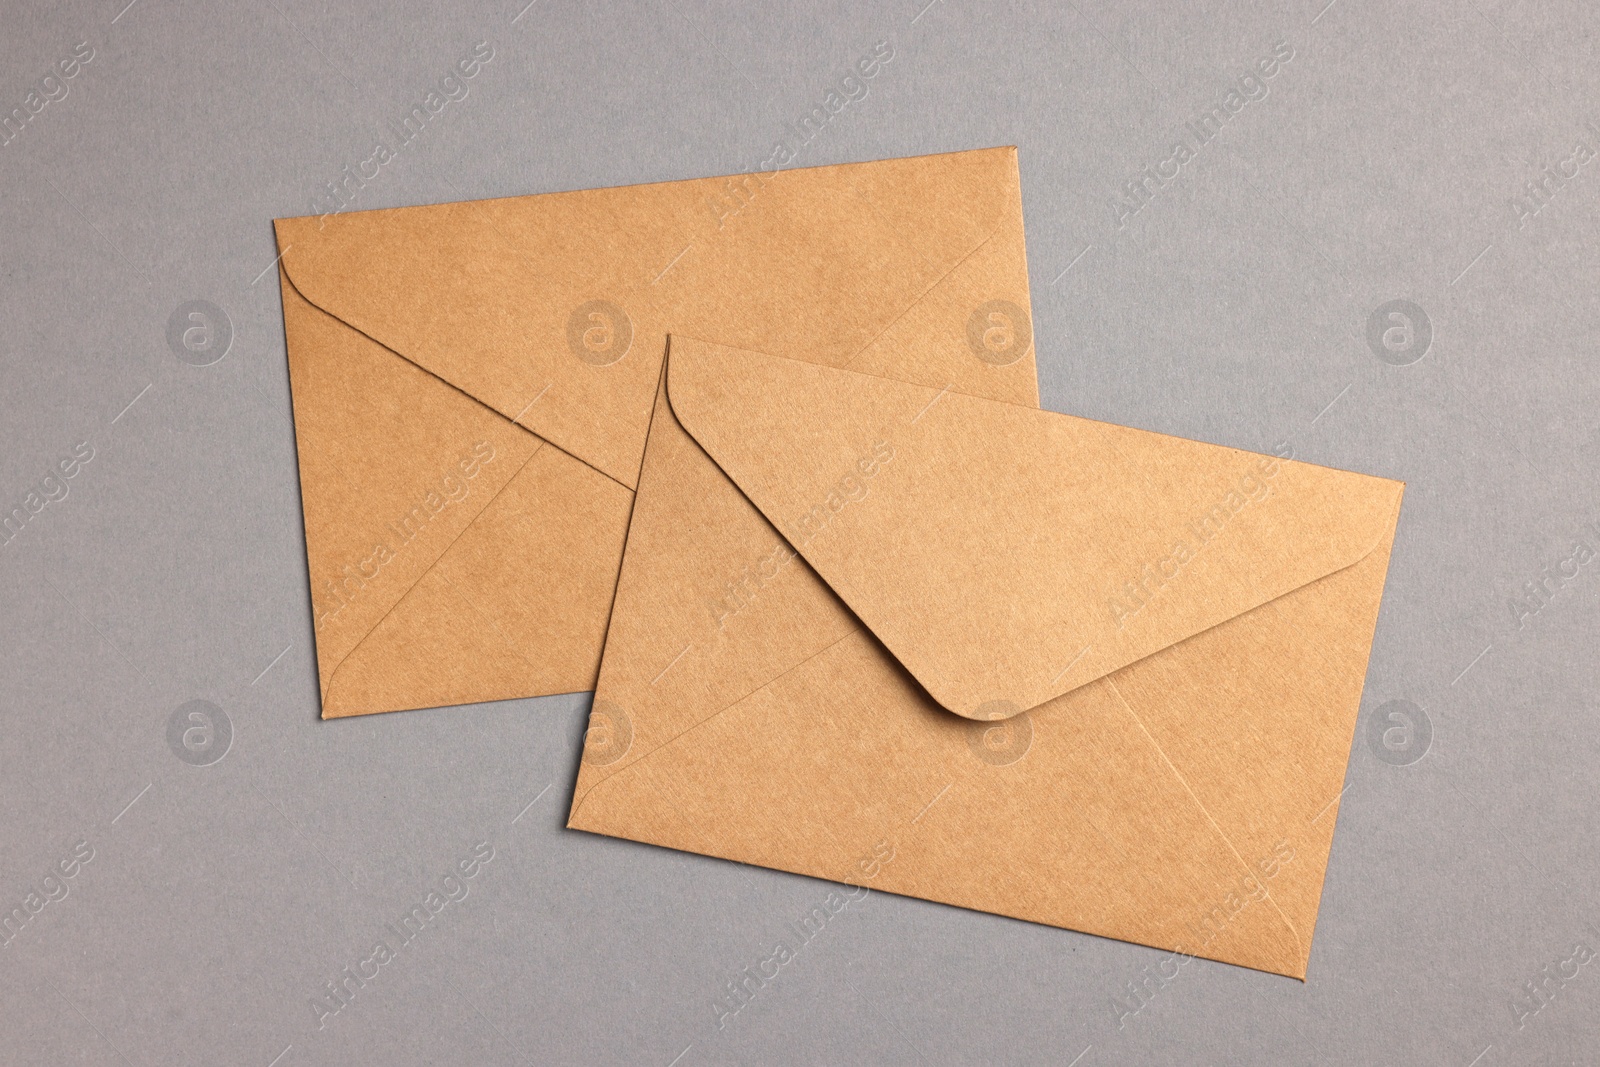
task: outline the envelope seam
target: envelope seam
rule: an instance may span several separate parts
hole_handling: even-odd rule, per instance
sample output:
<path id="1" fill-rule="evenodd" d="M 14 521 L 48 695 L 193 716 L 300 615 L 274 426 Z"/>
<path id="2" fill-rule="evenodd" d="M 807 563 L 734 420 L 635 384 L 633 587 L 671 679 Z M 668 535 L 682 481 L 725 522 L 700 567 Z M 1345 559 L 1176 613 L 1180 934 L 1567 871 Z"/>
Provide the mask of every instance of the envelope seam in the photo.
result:
<path id="1" fill-rule="evenodd" d="M 1103 679 L 1122 706 L 1135 721 L 1154 749 L 1241 866 L 1247 872 L 1252 870 L 1234 843 L 1203 803 L 1188 782 L 1153 736 L 1141 718 L 1108 675 Z M 1297 929 L 1277 903 L 1263 882 L 1265 897 L 1295 941 L 1296 963 L 1304 963 L 1304 944 Z"/>
<path id="2" fill-rule="evenodd" d="M 879 340 L 922 303 L 930 293 L 969 261 L 999 235 L 999 225 L 993 231 L 959 259 L 946 271 L 935 279 L 913 298 L 914 299 L 837 369 L 849 369 L 853 363 Z"/>
<path id="3" fill-rule="evenodd" d="M 328 683 L 322 694 L 323 709 L 326 713 L 336 678 L 339 672 L 393 612 L 397 610 L 442 562 L 454 546 L 494 504 L 497 499 L 516 479 L 547 443 L 536 435 L 529 434 L 538 442 L 538 446 L 486 503 L 483 509 L 465 525 L 421 575 L 396 600 L 329 672 Z"/>
<path id="4" fill-rule="evenodd" d="M 869 348 L 913 310 L 935 289 L 981 251 L 1000 234 L 1002 227 L 1014 217 L 1021 229 L 1021 206 L 1019 201 L 1008 205 L 990 232 L 947 270 L 926 287 L 903 311 L 887 324 L 841 366 L 847 369 Z M 871 206 L 870 201 L 852 186 L 857 196 Z M 1030 346 L 1030 352 L 1036 361 L 1036 349 Z M 874 206 L 874 214 L 887 223 Z M 914 252 L 926 260 L 920 251 L 913 248 Z M 889 228 L 892 232 L 895 228 L 889 224 Z"/>
<path id="5" fill-rule="evenodd" d="M 675 744 L 688 734 L 720 717 L 732 708 L 744 702 L 829 651 L 838 644 L 865 629 L 858 623 L 852 629 L 821 649 L 733 700 L 723 707 L 686 728 L 643 755 L 590 786 L 574 803 L 569 816 L 569 823 L 576 818 L 583 806 L 596 789 L 619 778 L 625 773 L 633 770 L 665 749 Z"/>

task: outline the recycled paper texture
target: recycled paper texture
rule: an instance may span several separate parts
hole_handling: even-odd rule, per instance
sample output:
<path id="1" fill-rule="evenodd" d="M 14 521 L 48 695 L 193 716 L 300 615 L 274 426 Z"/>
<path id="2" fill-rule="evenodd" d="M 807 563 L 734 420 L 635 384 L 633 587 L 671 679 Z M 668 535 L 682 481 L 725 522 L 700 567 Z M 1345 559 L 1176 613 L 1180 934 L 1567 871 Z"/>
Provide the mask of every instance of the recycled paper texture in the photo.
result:
<path id="1" fill-rule="evenodd" d="M 871 373 L 749 352 L 674 335 L 660 384 L 570 823 L 573 827 L 1007 915 L 1303 978 L 1403 487 L 1401 483 L 1037 410 L 999 392 L 907 374 L 910 358 Z"/>
<path id="2" fill-rule="evenodd" d="M 278 220 L 282 289 L 324 717 L 579 691 L 593 688 L 669 329 L 706 333 L 749 348 L 1032 404 L 1038 403 L 1015 150 L 1007 148 L 733 177 Z"/>

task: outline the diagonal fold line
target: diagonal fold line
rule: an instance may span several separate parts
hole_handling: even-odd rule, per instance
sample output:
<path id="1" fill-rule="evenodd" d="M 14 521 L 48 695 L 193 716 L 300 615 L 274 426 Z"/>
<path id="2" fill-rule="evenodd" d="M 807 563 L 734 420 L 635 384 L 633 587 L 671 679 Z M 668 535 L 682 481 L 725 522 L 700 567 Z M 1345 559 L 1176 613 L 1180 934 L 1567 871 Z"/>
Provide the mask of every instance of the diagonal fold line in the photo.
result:
<path id="1" fill-rule="evenodd" d="M 403 604 L 443 561 L 457 542 L 491 509 L 499 496 L 517 480 L 528 465 L 548 444 L 538 437 L 539 445 L 496 492 L 492 495 L 478 514 L 472 518 L 417 578 L 374 623 L 329 673 L 327 684 L 322 693 L 322 701 L 326 705 L 338 672 L 372 636 L 388 617 Z"/>
<path id="2" fill-rule="evenodd" d="M 316 303 L 295 284 L 284 264 L 283 277 L 299 297 L 312 307 L 344 328 L 351 330 L 373 342 L 392 355 L 428 375 L 451 390 L 465 397 L 480 407 L 503 419 L 521 431 L 537 438 L 542 444 L 555 448 L 604 477 L 622 486 L 630 492 L 636 492 L 636 487 L 628 485 L 601 469 L 592 462 L 564 447 L 518 421 L 533 403 L 525 406 L 515 419 L 429 368 L 423 366 L 403 353 Z M 535 401 L 545 394 L 542 390 Z"/>
<path id="3" fill-rule="evenodd" d="M 573 805 L 571 817 L 575 818 L 588 798 L 598 787 L 634 769 L 695 731 L 829 651 L 837 645 L 855 634 L 862 632 L 864 628 L 859 624 L 827 645 L 751 689 L 721 708 L 689 726 L 648 752 L 592 785 Z"/>
<path id="4" fill-rule="evenodd" d="M 851 357 L 843 363 L 838 365 L 836 369 L 847 369 L 880 339 L 904 318 L 915 310 L 942 284 L 999 235 L 1001 227 L 997 225 L 994 230 L 949 268 L 935 279 L 911 300 L 909 304 L 891 319 Z M 913 381 L 907 384 L 921 384 Z"/>
<path id="5" fill-rule="evenodd" d="M 1254 870 L 1241 854 L 1231 838 L 1222 828 L 1151 733 L 1141 718 L 1116 686 L 1111 676 L 1106 676 L 1103 680 L 1123 707 L 1134 720 L 1162 761 L 1215 831 L 1244 871 L 1253 875 Z M 1265 882 L 1256 879 L 1265 891 L 1265 899 L 1270 903 L 1284 925 L 1296 942 L 1297 952 L 1303 953 L 1305 947 L 1298 930 L 1285 914 L 1275 900 Z"/>

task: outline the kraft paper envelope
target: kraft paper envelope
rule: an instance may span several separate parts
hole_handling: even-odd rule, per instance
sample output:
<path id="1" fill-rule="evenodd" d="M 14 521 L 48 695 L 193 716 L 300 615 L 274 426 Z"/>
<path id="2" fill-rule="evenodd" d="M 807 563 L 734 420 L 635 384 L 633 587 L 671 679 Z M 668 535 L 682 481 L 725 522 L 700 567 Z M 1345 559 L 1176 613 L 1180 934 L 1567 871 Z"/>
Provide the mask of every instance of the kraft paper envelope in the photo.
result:
<path id="1" fill-rule="evenodd" d="M 657 401 L 569 826 L 1171 949 L 1169 971 L 1196 955 L 1303 978 L 1403 484 L 1077 418 L 932 387 L 674 337 Z"/>
<path id="2" fill-rule="evenodd" d="M 278 220 L 282 288 L 324 718 L 592 689 L 669 328 L 718 332 L 749 347 L 936 384 L 948 381 L 1022 403 L 1037 404 L 1016 152 L 1007 148 L 724 178 Z"/>

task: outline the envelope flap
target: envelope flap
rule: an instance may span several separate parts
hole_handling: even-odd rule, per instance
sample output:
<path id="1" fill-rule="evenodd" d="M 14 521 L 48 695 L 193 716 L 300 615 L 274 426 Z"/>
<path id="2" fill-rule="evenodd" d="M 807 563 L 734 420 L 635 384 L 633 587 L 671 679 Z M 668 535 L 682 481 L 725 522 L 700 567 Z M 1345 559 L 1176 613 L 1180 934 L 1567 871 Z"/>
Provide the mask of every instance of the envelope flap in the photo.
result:
<path id="1" fill-rule="evenodd" d="M 586 192 L 388 209 L 276 220 L 282 265 L 297 289 L 312 303 L 469 395 L 632 488 L 636 471 L 630 447 L 635 425 L 643 419 L 660 356 L 636 337 L 626 298 L 647 262 L 669 260 L 672 237 L 662 232 L 662 220 L 680 217 L 693 205 L 669 187 L 657 186 L 662 192 L 621 198 Z"/>
<path id="2" fill-rule="evenodd" d="M 946 709 L 972 719 L 997 719 L 1018 714 L 1361 560 L 1383 540 L 1398 508 L 1401 483 L 676 337 L 667 367 L 669 400 L 681 424 L 918 681 Z"/>
<path id="3" fill-rule="evenodd" d="M 838 364 L 849 359 L 1008 220 L 1020 216 L 1015 149 L 1004 148 L 898 160 L 277 220 L 284 270 L 308 301 L 631 488 L 635 483 L 668 329 L 707 333 L 814 361 Z"/>

